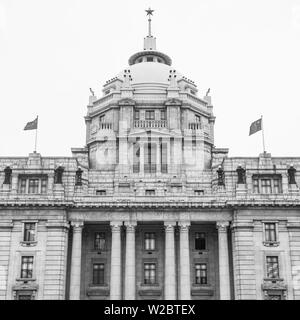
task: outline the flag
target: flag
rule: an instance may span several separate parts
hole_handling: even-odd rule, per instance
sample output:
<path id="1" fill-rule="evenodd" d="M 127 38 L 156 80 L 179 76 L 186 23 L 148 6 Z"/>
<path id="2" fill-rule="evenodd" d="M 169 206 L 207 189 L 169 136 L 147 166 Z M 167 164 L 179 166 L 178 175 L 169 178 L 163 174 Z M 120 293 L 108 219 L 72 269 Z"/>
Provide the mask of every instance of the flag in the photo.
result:
<path id="1" fill-rule="evenodd" d="M 25 130 L 32 130 L 37 129 L 38 123 L 38 116 L 36 119 L 32 121 L 27 123 L 24 129 Z"/>
<path id="2" fill-rule="evenodd" d="M 261 118 L 255 121 L 251 124 L 250 129 L 249 136 L 257 132 L 258 131 L 262 130 L 262 120 Z"/>

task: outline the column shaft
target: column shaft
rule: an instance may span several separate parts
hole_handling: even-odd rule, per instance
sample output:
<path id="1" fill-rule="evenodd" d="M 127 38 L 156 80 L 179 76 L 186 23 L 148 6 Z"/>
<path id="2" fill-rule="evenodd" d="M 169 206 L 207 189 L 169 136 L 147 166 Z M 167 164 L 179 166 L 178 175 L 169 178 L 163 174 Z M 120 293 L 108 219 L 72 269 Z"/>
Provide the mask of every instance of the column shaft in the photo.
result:
<path id="1" fill-rule="evenodd" d="M 81 261 L 82 239 L 82 234 L 83 222 L 70 222 L 73 227 L 72 253 L 71 260 L 71 264 L 70 287 L 70 300 L 79 300 L 80 298 L 80 290 L 81 268 Z"/>
<path id="2" fill-rule="evenodd" d="M 180 226 L 180 300 L 190 300 L 191 296 L 190 295 L 191 288 L 190 281 L 190 262 L 189 241 L 189 223 L 181 223 Z"/>
<path id="3" fill-rule="evenodd" d="M 229 263 L 228 240 L 227 232 L 227 228 L 229 224 L 229 222 L 225 221 L 227 222 L 217 222 L 218 234 L 219 256 L 219 270 L 220 292 L 220 300 L 230 300 L 230 282 Z"/>
<path id="4" fill-rule="evenodd" d="M 112 234 L 111 249 L 111 263 L 110 286 L 110 299 L 113 300 L 120 300 L 121 298 L 121 233 L 120 226 L 121 228 L 121 223 L 117 223 L 113 222 L 115 223 L 111 223 Z"/>
<path id="5" fill-rule="evenodd" d="M 136 265 L 135 260 L 135 229 L 136 223 L 125 223 L 126 227 L 126 253 L 125 262 L 125 289 L 124 296 L 125 300 L 135 300 L 136 290 L 136 274 L 135 269 Z"/>
<path id="6" fill-rule="evenodd" d="M 175 253 L 175 249 L 174 228 L 175 222 L 173 223 L 165 223 L 165 286 L 164 290 L 165 294 L 165 300 L 176 300 L 176 272 L 175 265 L 176 267 Z"/>

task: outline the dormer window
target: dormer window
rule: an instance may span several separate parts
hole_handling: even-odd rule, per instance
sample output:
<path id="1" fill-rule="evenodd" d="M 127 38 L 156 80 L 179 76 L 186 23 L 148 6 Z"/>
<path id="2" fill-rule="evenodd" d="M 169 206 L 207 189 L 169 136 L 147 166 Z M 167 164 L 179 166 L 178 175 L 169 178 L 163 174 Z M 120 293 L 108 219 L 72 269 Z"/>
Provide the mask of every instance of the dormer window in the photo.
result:
<path id="1" fill-rule="evenodd" d="M 195 122 L 200 123 L 201 121 L 201 117 L 199 115 L 195 115 Z"/>
<path id="2" fill-rule="evenodd" d="M 148 57 L 146 58 L 147 62 L 153 62 L 153 57 Z"/>
<path id="3" fill-rule="evenodd" d="M 190 90 L 190 93 L 194 95 L 197 93 L 193 90 Z"/>
<path id="4" fill-rule="evenodd" d="M 275 194 L 282 193 L 282 187 L 281 176 L 277 175 L 271 176 L 273 175 L 254 175 L 253 178 L 253 193 L 270 194 Z"/>
<path id="5" fill-rule="evenodd" d="M 166 110 L 161 110 L 160 114 L 161 116 L 161 120 L 166 120 Z"/>
<path id="6" fill-rule="evenodd" d="M 20 176 L 19 179 L 19 193 L 26 194 L 43 194 L 47 193 L 47 176 L 42 176 L 44 175 L 38 176 L 34 176 L 28 175 L 30 176 Z"/>
<path id="7" fill-rule="evenodd" d="M 146 110 L 145 117 L 146 120 L 155 120 L 155 115 L 154 110 Z"/>
<path id="8" fill-rule="evenodd" d="M 139 120 L 140 118 L 140 114 L 139 110 L 134 110 L 134 120 Z"/>
<path id="9" fill-rule="evenodd" d="M 110 90 L 106 90 L 105 92 L 105 96 L 106 95 L 110 93 Z"/>
<path id="10" fill-rule="evenodd" d="M 105 118 L 105 115 L 101 115 L 99 118 L 99 122 L 101 123 L 104 122 Z"/>

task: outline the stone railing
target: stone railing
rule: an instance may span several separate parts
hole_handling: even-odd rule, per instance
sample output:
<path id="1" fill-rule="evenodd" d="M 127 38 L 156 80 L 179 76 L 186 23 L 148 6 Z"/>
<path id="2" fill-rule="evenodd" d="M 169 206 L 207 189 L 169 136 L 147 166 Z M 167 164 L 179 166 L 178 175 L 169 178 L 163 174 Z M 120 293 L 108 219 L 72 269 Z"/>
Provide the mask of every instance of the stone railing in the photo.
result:
<path id="1" fill-rule="evenodd" d="M 196 130 L 200 130 L 202 127 L 200 122 L 192 122 L 188 124 L 188 129 Z"/>
<path id="2" fill-rule="evenodd" d="M 134 123 L 134 128 L 166 128 L 167 126 L 167 121 L 163 120 L 135 120 Z"/>
<path id="3" fill-rule="evenodd" d="M 101 122 L 99 125 L 99 130 L 111 130 L 112 128 L 112 123 Z"/>

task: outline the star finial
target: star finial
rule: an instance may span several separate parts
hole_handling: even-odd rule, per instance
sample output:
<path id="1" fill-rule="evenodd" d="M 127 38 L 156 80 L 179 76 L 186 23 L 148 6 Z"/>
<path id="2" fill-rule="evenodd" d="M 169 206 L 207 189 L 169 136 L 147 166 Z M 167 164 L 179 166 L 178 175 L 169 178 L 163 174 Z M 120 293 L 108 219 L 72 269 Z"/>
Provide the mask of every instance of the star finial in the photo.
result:
<path id="1" fill-rule="evenodd" d="M 147 14 L 147 16 L 150 15 L 148 16 L 153 15 L 154 10 L 152 10 L 149 6 L 149 9 L 147 10 L 145 10 Z"/>
<path id="2" fill-rule="evenodd" d="M 151 17 L 153 14 L 154 10 L 152 10 L 149 6 L 149 9 L 145 10 L 147 14 L 148 18 L 149 16 L 148 21 L 148 37 L 152 37 L 151 32 Z"/>

